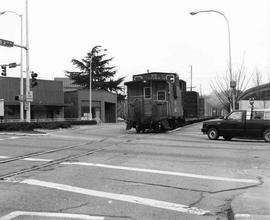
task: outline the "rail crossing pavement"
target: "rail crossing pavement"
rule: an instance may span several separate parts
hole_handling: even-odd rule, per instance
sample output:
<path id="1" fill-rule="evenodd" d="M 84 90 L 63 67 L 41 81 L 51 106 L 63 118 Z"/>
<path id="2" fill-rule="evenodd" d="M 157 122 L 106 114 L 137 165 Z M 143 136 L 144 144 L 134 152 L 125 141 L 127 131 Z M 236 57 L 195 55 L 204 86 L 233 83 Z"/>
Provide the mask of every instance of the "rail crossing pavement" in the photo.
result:
<path id="1" fill-rule="evenodd" d="M 202 181 L 207 181 L 207 185 L 210 182 L 218 182 L 224 185 L 231 183 L 260 184 L 260 180 L 255 178 L 253 179 L 236 178 L 222 177 L 215 173 L 216 176 L 202 175 L 195 174 L 196 170 L 192 171 L 189 173 L 179 172 L 164 170 L 145 169 L 141 167 L 132 166 L 116 166 L 108 164 L 95 163 L 91 163 L 91 160 L 86 162 L 64 162 L 59 164 L 66 166 L 71 166 L 84 167 L 84 169 L 93 168 L 114 170 L 115 172 L 119 171 L 132 172 L 161 175 L 172 176 L 180 177 L 179 180 L 186 179 L 192 180 L 193 179 L 198 179 L 200 183 Z M 46 188 L 52 191 L 56 190 L 60 191 L 64 189 L 69 186 L 76 188 L 76 184 L 72 184 L 72 185 L 67 182 L 66 181 L 64 185 L 62 181 L 53 180 L 51 181 L 44 180 L 43 178 L 33 178 L 29 179 L 5 179 L 6 183 L 8 180 L 13 181 L 18 181 L 18 185 L 24 185 Z M 269 219 L 266 212 L 253 212 L 258 215 L 252 215 L 253 211 L 247 212 L 247 209 L 235 209 L 235 199 L 233 199 L 232 204 L 232 208 L 235 214 L 234 218 L 238 220 L 263 219 Z M 27 161 L 40 162 L 49 162 L 54 160 L 48 159 L 32 157 L 28 157 L 21 160 Z M 242 203 L 242 207 L 246 206 L 250 199 L 254 199 L 253 195 L 248 197 L 244 196 L 240 199 L 240 203 Z M 87 187 L 78 187 L 81 192 L 94 193 L 91 191 L 94 187 Z M 197 132 L 182 132 L 180 137 L 191 136 L 197 134 Z M 264 184 L 259 187 L 250 188 L 248 191 L 255 191 L 265 185 L 265 178 L 263 174 L 263 177 Z M 112 193 L 105 190 L 103 191 L 98 191 L 99 195 L 109 195 L 105 193 Z M 242 146 L 243 142 L 233 142 L 233 144 L 238 146 Z M 127 193 L 126 194 L 130 200 L 137 199 Z M 187 202 L 184 200 L 175 204 L 181 205 Z M 220 140 L 219 144 L 225 146 L 227 142 L 221 141 Z M 0 156 L 0 159 L 7 159 L 11 157 L 5 156 Z M 266 191 L 261 193 L 261 198 L 266 196 Z M 139 199 L 146 199 L 150 198 L 150 196 L 143 196 Z M 203 211 L 208 211 L 210 210 L 203 206 L 199 208 L 204 207 Z M 62 138 L 66 136 L 58 134 L 56 136 Z M 165 202 L 170 199 L 165 199 L 166 201 L 156 200 L 159 202 Z M 148 142 L 153 140 L 144 140 L 143 143 Z M 53 186 L 50 188 L 42 185 L 46 185 Z M 259 209 L 258 202 L 255 207 Z M 244 174 L 245 178 L 247 173 L 241 173 L 241 175 Z M 57 186 L 63 189 L 58 189 L 54 187 Z M 119 196 L 115 192 L 113 196 Z M 137 143 L 140 143 L 140 140 L 136 140 Z M 193 208 L 198 208 L 195 204 Z M 91 193 L 87 196 L 93 196 Z M 71 191 L 68 193 L 76 193 Z M 236 199 L 240 198 L 238 195 Z M 106 197 L 100 197 L 101 199 Z M 268 209 L 269 207 L 269 201 L 268 203 Z M 181 171 L 185 171 L 184 169 Z M 122 201 L 125 202 L 129 201 Z M 245 213 L 247 214 L 240 214 Z"/>
<path id="2" fill-rule="evenodd" d="M 158 200 L 152 199 L 136 196 L 124 194 L 120 194 L 95 190 L 73 186 L 70 185 L 52 182 L 35 179 L 19 179 L 11 177 L 3 180 L 5 182 L 17 183 L 46 188 L 79 194 L 95 197 L 110 199 L 115 200 L 147 206 L 173 211 L 189 214 L 202 216 L 211 214 L 211 211 L 187 205 Z M 138 168 L 134 167 L 116 166 L 111 165 L 107 164 L 100 164 L 81 162 L 64 162 L 60 165 L 74 166 L 96 167 L 106 169 L 122 170 L 134 172 L 139 172 L 148 173 L 171 176 L 175 176 L 187 178 L 192 178 L 203 179 L 213 181 L 218 181 L 233 182 L 249 184 L 261 184 L 257 179 L 249 179 L 221 177 L 215 176 L 193 174 L 191 173 L 175 172 L 162 170 L 146 169 Z M 46 162 L 54 161 L 50 159 L 33 158 L 32 157 L 20 159 L 25 161 Z M 9 159 L 9 156 L 0 156 L 1 159 Z M 8 220 L 13 218 L 4 218 L 4 215 L 0 220 Z M 25 213 L 34 216 L 40 215 L 36 213 L 34 214 Z M 13 216 L 11 212 L 10 216 Z M 10 215 L 5 215 L 8 217 Z"/>

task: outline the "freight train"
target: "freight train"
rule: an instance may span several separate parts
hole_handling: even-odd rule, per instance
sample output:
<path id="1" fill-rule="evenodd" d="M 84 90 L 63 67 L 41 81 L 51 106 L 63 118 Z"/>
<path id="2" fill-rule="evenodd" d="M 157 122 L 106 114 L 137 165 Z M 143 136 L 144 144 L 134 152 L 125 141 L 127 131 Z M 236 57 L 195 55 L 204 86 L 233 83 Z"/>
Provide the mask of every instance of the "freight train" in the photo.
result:
<path id="1" fill-rule="evenodd" d="M 152 72 L 148 73 L 133 75 L 133 80 L 125 83 L 127 87 L 127 118 L 126 116 L 127 129 L 135 128 L 138 133 L 143 132 L 147 129 L 152 129 L 162 131 L 176 128 L 185 122 L 183 94 L 184 81 L 179 79 L 178 75 L 175 73 Z"/>

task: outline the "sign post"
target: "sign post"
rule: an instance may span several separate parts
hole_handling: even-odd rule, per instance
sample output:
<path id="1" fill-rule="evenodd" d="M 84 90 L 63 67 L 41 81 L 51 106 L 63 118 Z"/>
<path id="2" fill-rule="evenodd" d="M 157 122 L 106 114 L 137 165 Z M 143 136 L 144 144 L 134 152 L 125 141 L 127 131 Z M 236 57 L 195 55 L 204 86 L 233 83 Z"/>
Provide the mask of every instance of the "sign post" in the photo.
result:
<path id="1" fill-rule="evenodd" d="M 27 91 L 26 94 L 26 102 L 33 102 L 33 91 Z"/>
<path id="2" fill-rule="evenodd" d="M 0 99 L 0 115 L 1 123 L 3 121 L 4 115 L 4 99 Z"/>

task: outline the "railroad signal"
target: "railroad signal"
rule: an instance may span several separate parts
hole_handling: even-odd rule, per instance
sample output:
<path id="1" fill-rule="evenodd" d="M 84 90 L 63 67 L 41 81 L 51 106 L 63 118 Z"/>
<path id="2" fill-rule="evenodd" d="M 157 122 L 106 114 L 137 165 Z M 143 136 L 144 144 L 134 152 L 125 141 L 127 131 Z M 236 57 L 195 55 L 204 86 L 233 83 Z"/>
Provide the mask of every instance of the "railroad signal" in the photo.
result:
<path id="1" fill-rule="evenodd" d="M 38 83 L 36 77 L 39 75 L 37 73 L 33 72 L 31 74 L 32 81 L 31 82 L 31 86 L 32 88 L 36 86 L 37 86 Z"/>
<path id="2" fill-rule="evenodd" d="M 1 67 L 2 71 L 1 75 L 2 73 L 2 76 L 6 76 L 6 65 L 2 65 Z"/>
<path id="3" fill-rule="evenodd" d="M 13 47 L 14 46 L 14 42 L 8 40 L 0 39 L 0 45 L 2 46 L 9 47 Z"/>

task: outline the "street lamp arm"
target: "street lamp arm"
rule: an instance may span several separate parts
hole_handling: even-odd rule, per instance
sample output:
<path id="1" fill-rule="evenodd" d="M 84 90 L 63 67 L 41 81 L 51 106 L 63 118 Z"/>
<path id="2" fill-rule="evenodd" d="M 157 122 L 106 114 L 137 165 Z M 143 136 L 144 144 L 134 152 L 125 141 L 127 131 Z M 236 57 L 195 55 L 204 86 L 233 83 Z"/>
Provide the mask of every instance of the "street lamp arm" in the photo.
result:
<path id="1" fill-rule="evenodd" d="M 23 45 L 23 15 L 13 11 L 7 11 L 9 10 L 0 12 L 0 15 L 5 15 L 3 14 L 9 13 L 13 14 L 19 17 L 20 19 L 20 23 L 21 29 L 20 27 L 21 37 L 21 45 L 17 45 L 15 44 L 13 45 L 21 48 L 20 55 L 21 59 L 20 68 L 20 94 L 22 98 L 23 96 L 24 91 L 23 74 L 23 50 L 21 49 L 25 49 L 27 52 L 28 48 L 24 46 Z M 23 121 L 24 121 L 24 105 L 22 100 L 20 100 L 20 120 Z"/>
<path id="2" fill-rule="evenodd" d="M 199 11 L 196 11 L 190 12 L 191 15 L 195 15 L 199 13 L 210 12 L 217 13 L 223 16 L 225 19 L 228 25 L 228 27 L 229 25 L 230 27 L 229 22 L 227 18 L 222 12 L 215 10 L 203 10 Z"/>
<path id="3" fill-rule="evenodd" d="M 228 36 L 229 58 L 229 67 L 230 81 L 230 85 L 233 90 L 235 89 L 235 85 L 233 84 L 235 84 L 232 78 L 232 72 L 231 55 L 231 43 L 230 30 L 230 26 L 229 22 L 227 18 L 222 12 L 215 10 L 202 10 L 200 11 L 194 11 L 190 12 L 190 15 L 195 15 L 199 13 L 205 13 L 203 12 L 210 13 L 208 12 L 212 13 L 211 12 L 219 14 L 224 18 L 227 24 Z M 233 109 L 235 109 L 235 95 L 233 92 Z"/>
<path id="4" fill-rule="evenodd" d="M 16 13 L 18 12 L 10 11 L 2 11 L 1 13 L 0 11 L 0 15 L 2 15 L 6 13 L 11 13 L 16 15 L 20 17 L 22 17 L 22 14 Z"/>
<path id="5" fill-rule="evenodd" d="M 230 26 L 229 22 L 227 18 L 222 12 L 215 10 L 202 10 L 200 11 L 196 11 L 190 12 L 191 15 L 195 15 L 199 13 L 206 13 L 211 12 L 220 14 L 226 21 L 227 25 L 228 32 L 228 36 L 229 52 L 229 66 L 230 80 L 232 80 L 232 74 L 231 59 L 231 47 Z"/>

